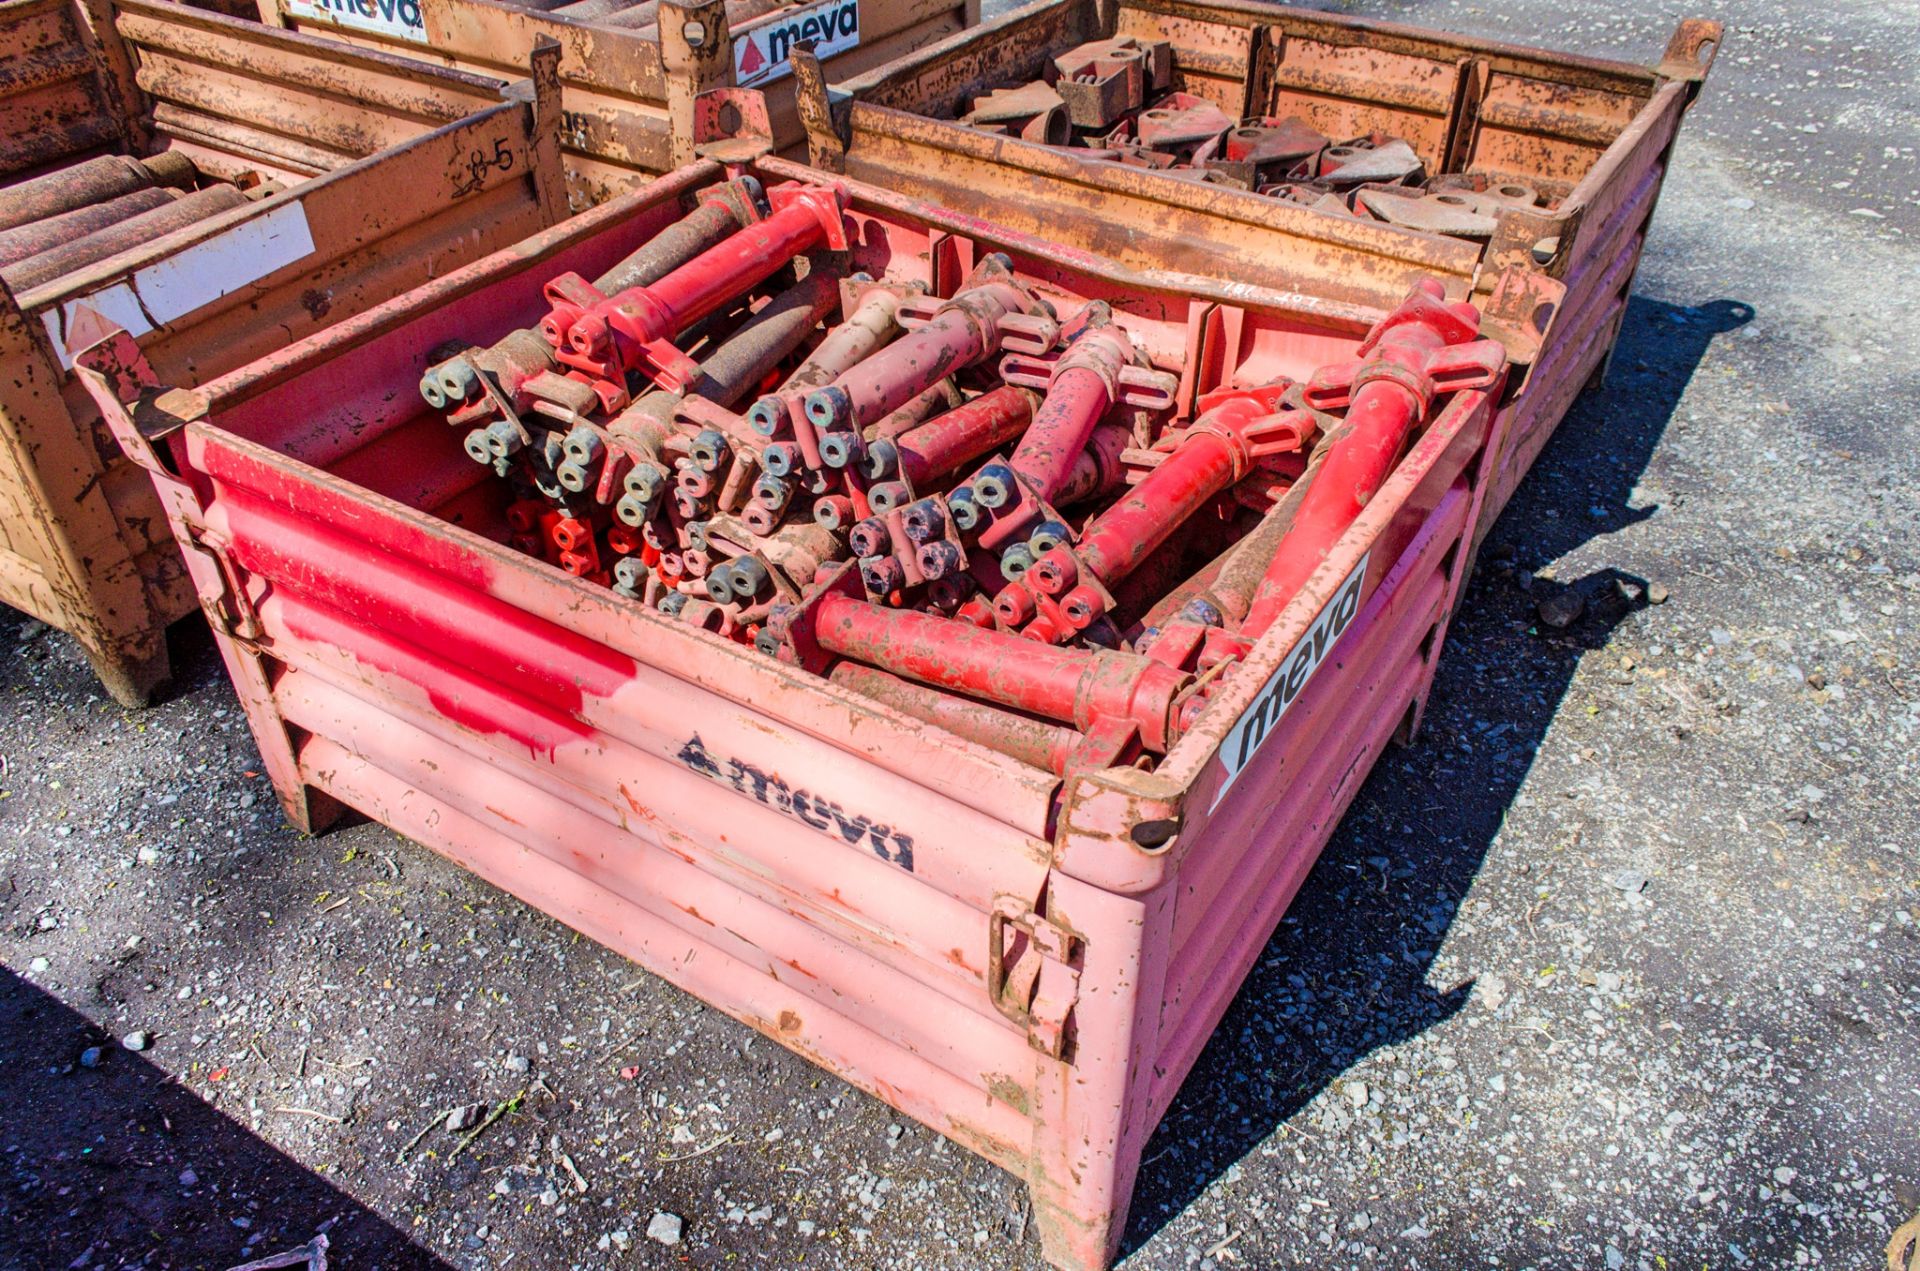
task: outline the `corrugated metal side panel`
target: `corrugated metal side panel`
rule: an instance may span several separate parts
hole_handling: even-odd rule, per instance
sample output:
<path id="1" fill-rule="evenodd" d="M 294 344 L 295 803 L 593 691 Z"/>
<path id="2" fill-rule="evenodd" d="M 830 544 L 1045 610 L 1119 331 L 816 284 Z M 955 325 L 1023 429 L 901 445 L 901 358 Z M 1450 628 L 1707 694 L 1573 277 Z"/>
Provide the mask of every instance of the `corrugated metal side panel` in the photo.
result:
<path id="1" fill-rule="evenodd" d="M 275 698 L 295 726 L 343 746 L 427 793 L 509 826 L 521 842 L 778 984 L 975 1091 L 951 1116 L 960 1135 L 1029 1079 L 1032 1060 L 1025 1036 L 996 1012 L 985 994 L 986 910 L 998 894 L 1038 893 L 1046 847 L 996 820 L 836 746 L 824 746 L 763 704 L 782 700 L 753 681 L 791 681 L 796 691 L 817 692 L 818 681 L 772 663 L 736 667 L 727 693 L 684 680 L 672 670 L 671 647 L 690 644 L 737 665 L 740 649 L 434 521 L 407 516 L 400 505 L 198 425 L 187 453 L 211 484 L 205 524 L 257 601 L 261 651 L 285 666 Z M 584 615 L 598 608 L 631 630 L 626 649 L 607 644 Z M 836 726 L 845 734 L 862 726 L 850 712 Z M 945 1009 L 928 1010 L 928 992 L 944 998 Z M 443 449 L 458 442 L 441 424 Z"/>
<path id="2" fill-rule="evenodd" d="M 231 134 L 243 155 L 283 156 L 288 168 L 310 167 L 317 153 L 336 156 L 333 167 L 399 145 L 499 101 L 499 80 L 428 67 L 402 58 L 353 50 L 334 42 L 174 5 L 117 0 L 115 27 L 132 52 L 137 85 L 151 99 L 155 112 L 205 145 L 217 145 Z"/>
<path id="3" fill-rule="evenodd" d="M 1432 679 L 1453 598 L 1460 582 L 1479 501 L 1472 483 L 1480 463 L 1490 405 L 1482 403 L 1474 430 L 1450 447 L 1372 546 L 1384 574 L 1353 623 L 1290 709 L 1281 728 L 1264 741 L 1259 765 L 1210 812 L 1191 807 L 1177 874 L 1150 1107 L 1150 1125 L 1163 1112 L 1366 776 L 1392 736 L 1416 715 Z"/>
<path id="4" fill-rule="evenodd" d="M 125 128 L 103 81 L 78 14 L 70 0 L 7 0 L 0 4 L 0 175 L 22 172 L 122 142 Z"/>
<path id="5" fill-rule="evenodd" d="M 747 961 L 659 916 L 654 907 L 637 902 L 602 871 L 559 866 L 564 849 L 526 833 L 513 817 L 467 783 L 437 791 L 442 781 L 386 754 L 365 756 L 322 734 L 305 741 L 298 756 L 305 781 L 442 854 L 825 1068 L 943 1132 L 1001 1167 L 1020 1172 L 1031 1139 L 1025 1117 L 1014 1107 L 988 1098 L 925 1061 L 889 1046 L 884 1038 L 772 976 L 754 974 L 763 954 Z"/>
<path id="6" fill-rule="evenodd" d="M 1622 320 L 1648 228 L 1667 172 L 1667 155 L 1684 113 L 1687 86 L 1676 83 L 1663 88 L 1565 202 L 1571 240 L 1564 248 L 1564 294 L 1538 361 L 1530 371 L 1522 392 L 1508 407 L 1513 417 L 1475 541 L 1483 539 L 1574 401 L 1606 361 Z"/>
<path id="7" fill-rule="evenodd" d="M 1565 198 L 1648 104 L 1652 82 L 1628 91 L 1492 71 L 1475 115 L 1471 144 L 1461 170 L 1531 184 L 1548 197 Z"/>

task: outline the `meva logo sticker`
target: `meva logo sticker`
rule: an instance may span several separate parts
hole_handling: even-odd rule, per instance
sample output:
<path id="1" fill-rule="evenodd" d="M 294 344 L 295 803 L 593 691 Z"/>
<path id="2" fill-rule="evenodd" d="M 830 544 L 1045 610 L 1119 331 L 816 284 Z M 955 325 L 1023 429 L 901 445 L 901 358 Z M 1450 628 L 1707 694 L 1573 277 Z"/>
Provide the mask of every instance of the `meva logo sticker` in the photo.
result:
<path id="1" fill-rule="evenodd" d="M 1364 587 L 1370 553 L 1361 558 L 1236 723 L 1221 744 L 1218 756 L 1227 773 L 1208 810 L 1216 807 L 1309 682 L 1358 613 Z"/>
<path id="2" fill-rule="evenodd" d="M 345 28 L 421 43 L 428 42 L 419 0 L 284 0 L 284 11 L 289 17 L 316 19 Z"/>
<path id="3" fill-rule="evenodd" d="M 751 87 L 773 81 L 791 73 L 790 57 L 795 45 L 804 40 L 815 40 L 815 54 L 823 60 L 860 45 L 860 14 L 858 0 L 829 0 L 799 8 L 735 36 L 734 55 L 736 87 Z"/>

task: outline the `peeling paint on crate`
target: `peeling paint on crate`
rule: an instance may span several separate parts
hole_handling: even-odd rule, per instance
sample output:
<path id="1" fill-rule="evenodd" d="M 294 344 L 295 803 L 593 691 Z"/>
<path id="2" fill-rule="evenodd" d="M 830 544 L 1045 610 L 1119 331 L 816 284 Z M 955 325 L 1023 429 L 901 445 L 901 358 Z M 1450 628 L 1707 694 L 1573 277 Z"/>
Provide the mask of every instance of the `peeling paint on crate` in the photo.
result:
<path id="1" fill-rule="evenodd" d="M 125 280 L 85 296 L 72 298 L 41 315 L 63 369 L 72 367 L 66 339 L 76 308 L 86 305 L 137 338 L 204 307 L 314 253 L 315 246 L 303 203 L 291 200 L 139 270 Z"/>

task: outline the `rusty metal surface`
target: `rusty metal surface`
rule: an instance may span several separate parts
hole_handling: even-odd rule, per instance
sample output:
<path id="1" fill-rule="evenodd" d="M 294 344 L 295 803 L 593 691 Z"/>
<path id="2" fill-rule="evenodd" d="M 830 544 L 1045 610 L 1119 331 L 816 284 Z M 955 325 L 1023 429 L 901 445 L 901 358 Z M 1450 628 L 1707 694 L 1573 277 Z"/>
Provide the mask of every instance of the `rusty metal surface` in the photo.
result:
<path id="1" fill-rule="evenodd" d="M 131 126 L 102 70 L 94 40 L 72 0 L 7 0 L 0 4 L 0 175 L 21 172 L 126 142 Z"/>
<path id="2" fill-rule="evenodd" d="M 103 156 L 53 170 L 0 187 L 0 226 L 8 231 L 94 206 L 108 200 L 155 186 L 189 190 L 198 178 L 198 171 L 182 156 L 165 153 L 140 160 L 121 155 Z"/>
<path id="3" fill-rule="evenodd" d="M 1088 164 L 1061 152 L 858 101 L 849 112 L 856 140 L 843 157 L 847 174 L 873 184 L 921 192 L 946 206 L 988 217 L 1005 227 L 1056 237 L 1126 263 L 1311 294 L 1380 309 L 1394 302 L 1416 274 L 1438 274 L 1463 296 L 1473 285 L 1480 253 L 1468 244 L 1319 213 L 1241 190 L 1190 184 L 1165 173 L 1114 164 Z"/>
<path id="4" fill-rule="evenodd" d="M 574 208 L 584 208 L 694 157 L 694 100 L 702 91 L 735 85 L 742 68 L 748 84 L 764 91 L 772 134 L 781 148 L 800 142 L 804 133 L 791 75 L 769 79 L 758 51 L 749 58 L 741 41 L 779 28 L 778 49 L 791 48 L 784 5 L 752 0 L 552 8 L 545 11 L 488 0 L 419 0 L 419 26 L 372 33 L 350 18 L 322 18 L 282 0 L 263 0 L 265 20 L 356 45 L 383 49 L 487 74 L 510 75 L 537 38 L 559 43 L 567 181 Z M 858 75 L 954 33 L 977 19 L 978 0 L 858 0 L 859 43 L 823 60 L 834 78 Z"/>
<path id="5" fill-rule="evenodd" d="M 557 160 L 557 108 L 550 54 L 519 87 L 161 2 L 123 0 L 101 30 L 104 60 L 175 95 L 171 104 L 132 89 L 155 116 L 160 153 L 147 161 L 167 180 L 212 183 L 202 196 L 235 204 L 104 257 L 72 258 L 53 276 L 17 276 L 0 312 L 0 352 L 13 370 L 0 399 L 0 599 L 75 634 L 116 699 L 137 704 L 167 675 L 164 626 L 193 608 L 192 591 L 146 481 L 113 448 L 90 401 L 69 376 L 65 344 L 84 305 L 139 323 L 142 354 L 172 378 L 191 384 L 406 288 L 454 263 L 521 237 L 565 213 Z M 51 182 L 38 202 L 15 200 L 25 215 L 119 188 L 147 165 L 111 157 L 91 182 Z M 289 116 L 328 112 L 349 121 L 355 109 L 383 115 L 379 128 L 346 124 L 325 151 L 309 144 L 313 126 Z M 281 177 L 288 189 L 240 199 L 221 178 Z M 365 104 L 336 111 L 342 96 Z"/>

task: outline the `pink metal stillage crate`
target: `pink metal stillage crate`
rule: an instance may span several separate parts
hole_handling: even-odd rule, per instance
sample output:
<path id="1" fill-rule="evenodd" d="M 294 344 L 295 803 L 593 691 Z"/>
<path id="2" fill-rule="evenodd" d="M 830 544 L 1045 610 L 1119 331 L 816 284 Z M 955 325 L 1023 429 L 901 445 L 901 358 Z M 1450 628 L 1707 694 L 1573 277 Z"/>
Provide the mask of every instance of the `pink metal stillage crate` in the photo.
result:
<path id="1" fill-rule="evenodd" d="M 1065 1268 L 1106 1266 L 1122 1231 L 1141 1149 L 1362 780 L 1391 737 L 1415 728 L 1463 575 L 1497 437 L 1490 393 L 1457 393 L 1207 713 L 1152 773 L 1126 767 L 1058 779 L 503 547 L 504 493 L 414 392 L 430 351 L 454 335 L 522 326 L 542 314 L 541 282 L 563 269 L 594 275 L 683 213 L 687 196 L 726 174 L 702 162 L 191 392 L 156 392 L 130 342 L 110 338 L 89 356 L 88 379 L 124 446 L 152 472 L 288 817 L 318 830 L 346 804 L 437 850 L 1026 1180 L 1048 1259 Z M 1183 401 L 1239 375 L 1255 382 L 1350 356 L 1374 311 L 1112 264 L 876 189 L 847 186 L 856 267 L 946 293 L 982 252 L 1000 250 L 1063 310 L 1104 298 L 1158 366 L 1181 373 Z M 1251 707 L 1267 721 L 1230 789 L 1220 747 Z M 799 164 L 761 160 L 761 180 L 822 179 Z"/>

